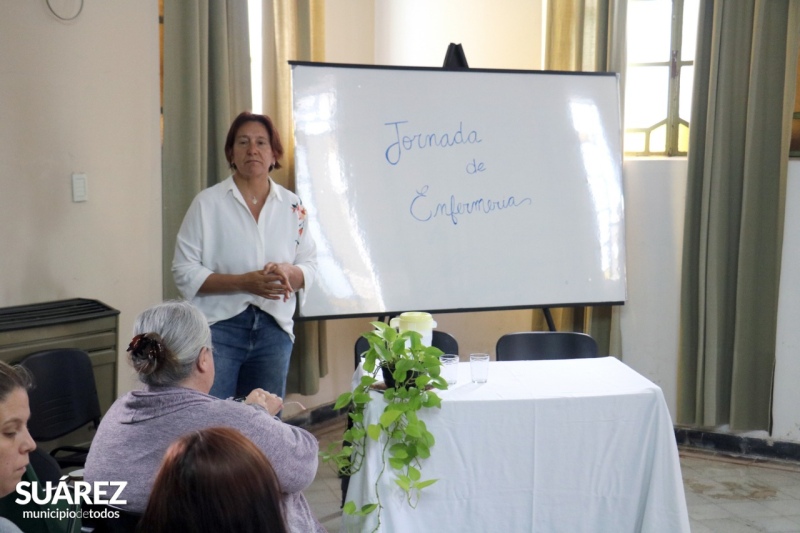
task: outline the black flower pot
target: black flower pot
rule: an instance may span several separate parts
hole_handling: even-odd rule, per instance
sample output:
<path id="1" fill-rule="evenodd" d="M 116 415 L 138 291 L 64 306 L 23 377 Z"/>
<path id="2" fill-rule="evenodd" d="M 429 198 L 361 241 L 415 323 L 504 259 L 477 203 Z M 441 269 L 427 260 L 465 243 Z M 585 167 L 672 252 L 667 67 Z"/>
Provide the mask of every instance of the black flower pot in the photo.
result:
<path id="1" fill-rule="evenodd" d="M 381 366 L 382 375 L 387 388 L 396 388 L 397 384 L 393 376 L 394 367 L 385 366 Z M 418 372 L 406 372 L 406 379 L 403 384 L 406 386 L 414 386 L 416 378 L 421 374 Z"/>

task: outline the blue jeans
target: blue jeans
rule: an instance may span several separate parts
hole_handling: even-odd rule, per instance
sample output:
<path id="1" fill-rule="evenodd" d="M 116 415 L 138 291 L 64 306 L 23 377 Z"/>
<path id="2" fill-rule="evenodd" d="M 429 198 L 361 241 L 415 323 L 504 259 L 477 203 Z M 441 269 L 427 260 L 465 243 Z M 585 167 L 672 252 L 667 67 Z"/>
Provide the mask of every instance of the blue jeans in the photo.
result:
<path id="1" fill-rule="evenodd" d="M 215 379 L 210 394 L 219 398 L 228 398 L 232 396 L 245 396 L 256 388 L 262 388 L 281 397 L 285 395 L 286 380 L 293 343 L 290 337 L 276 322 L 272 316 L 251 305 L 245 311 L 229 319 L 211 325 Z"/>

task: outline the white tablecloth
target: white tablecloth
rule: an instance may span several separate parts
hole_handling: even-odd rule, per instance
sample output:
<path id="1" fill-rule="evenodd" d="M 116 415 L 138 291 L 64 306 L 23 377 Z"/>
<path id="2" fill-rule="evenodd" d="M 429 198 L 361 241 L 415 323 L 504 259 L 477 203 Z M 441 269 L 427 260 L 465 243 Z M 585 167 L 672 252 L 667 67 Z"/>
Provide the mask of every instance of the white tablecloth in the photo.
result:
<path id="1" fill-rule="evenodd" d="M 438 483 L 424 489 L 415 509 L 409 507 L 401 490 L 394 484 L 394 472 L 388 465 L 378 486 L 383 507 L 380 531 L 389 533 L 424 532 L 498 532 L 631 533 L 638 532 L 689 533 L 689 522 L 672 422 L 660 388 L 613 357 L 590 359 L 547 361 L 491 362 L 487 384 L 471 384 L 468 363 L 459 363 L 458 384 L 440 394 L 443 408 L 428 410 L 420 416 L 437 439 L 430 458 L 422 463 L 423 479 L 438 478 Z M 374 499 L 374 488 L 381 466 L 379 445 L 370 440 L 363 469 L 351 478 L 347 497 L 359 506 Z M 344 515 L 342 531 L 372 531 L 376 518 L 374 513 L 366 519 Z M 370 423 L 376 423 L 384 407 L 379 392 L 366 413 Z"/>

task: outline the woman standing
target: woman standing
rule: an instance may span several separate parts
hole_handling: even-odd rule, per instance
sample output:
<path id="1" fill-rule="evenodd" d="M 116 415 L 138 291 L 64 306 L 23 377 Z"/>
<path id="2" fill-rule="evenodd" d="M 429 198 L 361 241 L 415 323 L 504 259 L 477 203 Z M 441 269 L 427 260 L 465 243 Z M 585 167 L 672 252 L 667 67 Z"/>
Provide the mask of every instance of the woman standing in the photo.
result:
<path id="1" fill-rule="evenodd" d="M 316 272 L 316 249 L 306 230 L 306 212 L 299 197 L 274 182 L 269 175 L 270 170 L 279 168 L 283 150 L 278 133 L 269 117 L 243 111 L 232 123 L 223 148 L 233 174 L 226 180 L 199 193 L 188 210 L 178 234 L 172 270 L 179 292 L 203 311 L 211 326 L 217 377 L 210 394 L 222 398 L 244 395 L 256 388 L 263 388 L 283 398 L 293 342 L 293 316 L 296 305 L 296 291 L 310 287 Z"/>

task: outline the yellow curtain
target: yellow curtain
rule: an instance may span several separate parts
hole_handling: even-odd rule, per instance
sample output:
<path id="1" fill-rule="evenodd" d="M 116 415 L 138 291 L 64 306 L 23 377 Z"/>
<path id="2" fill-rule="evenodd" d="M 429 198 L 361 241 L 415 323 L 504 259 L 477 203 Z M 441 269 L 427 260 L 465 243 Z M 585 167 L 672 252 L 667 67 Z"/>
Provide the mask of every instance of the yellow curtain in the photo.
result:
<path id="1" fill-rule="evenodd" d="M 274 180 L 292 191 L 295 187 L 294 145 L 292 114 L 291 71 L 287 62 L 291 60 L 324 61 L 324 9 L 323 0 L 264 0 L 263 6 L 264 50 L 264 109 L 274 120 L 282 138 L 285 151 L 282 161 L 283 168 L 271 174 Z M 327 374 L 326 329 L 324 321 L 295 321 L 296 339 L 287 380 L 287 391 L 310 396 L 318 392 L 319 378 Z"/>
<path id="2" fill-rule="evenodd" d="M 621 110 L 624 109 L 624 80 L 626 60 L 625 47 L 627 0 L 559 0 L 547 2 L 545 65 L 546 70 L 616 72 L 619 76 Z M 594 307 L 562 308 L 550 309 L 557 330 L 583 331 L 593 336 L 598 343 L 600 354 L 622 357 L 621 331 L 619 321 L 619 309 L 611 306 L 598 306 Z M 534 329 L 547 329 L 543 315 L 534 313 Z"/>

